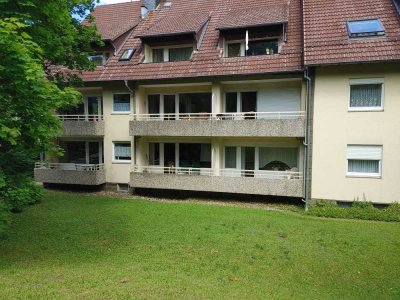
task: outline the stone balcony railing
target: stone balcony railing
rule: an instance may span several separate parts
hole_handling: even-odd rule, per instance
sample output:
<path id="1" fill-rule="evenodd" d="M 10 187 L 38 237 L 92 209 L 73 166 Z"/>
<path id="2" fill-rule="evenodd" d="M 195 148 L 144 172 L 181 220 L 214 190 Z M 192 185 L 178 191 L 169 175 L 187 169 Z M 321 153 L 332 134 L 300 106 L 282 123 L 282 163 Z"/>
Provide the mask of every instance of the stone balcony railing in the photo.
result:
<path id="1" fill-rule="evenodd" d="M 303 197 L 303 187 L 302 180 L 303 176 L 301 172 L 252 170 L 228 169 L 194 168 L 170 167 L 148 166 L 134 166 L 131 173 L 130 180 L 130 186 L 134 188 L 200 191 L 230 193 L 278 196 L 295 197 Z"/>
<path id="2" fill-rule="evenodd" d="M 63 163 L 36 163 L 34 171 L 35 181 L 44 183 L 61 184 L 86 185 L 100 185 L 106 183 L 104 164 L 85 164 Z"/>
<path id="3" fill-rule="evenodd" d="M 68 137 L 73 136 L 77 137 L 80 136 L 85 137 L 92 136 L 90 137 L 97 136 L 104 136 L 104 121 L 102 115 L 60 115 L 58 116 L 63 122 L 63 129 L 62 136 Z"/>
<path id="4" fill-rule="evenodd" d="M 218 113 L 174 114 L 135 114 L 130 122 L 130 136 L 185 136 L 210 137 L 304 137 L 305 127 L 304 111 L 298 111 L 296 112 L 259 112 L 237 113 Z"/>

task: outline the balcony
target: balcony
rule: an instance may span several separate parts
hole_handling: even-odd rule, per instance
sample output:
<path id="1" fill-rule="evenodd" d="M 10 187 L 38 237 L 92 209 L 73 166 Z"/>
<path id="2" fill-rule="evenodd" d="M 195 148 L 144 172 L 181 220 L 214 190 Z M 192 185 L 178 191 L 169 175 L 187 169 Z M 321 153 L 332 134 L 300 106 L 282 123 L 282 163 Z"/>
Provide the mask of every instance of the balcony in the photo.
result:
<path id="1" fill-rule="evenodd" d="M 63 130 L 62 137 L 73 137 L 104 136 L 104 121 L 102 115 L 57 115 L 62 120 L 63 124 Z"/>
<path id="2" fill-rule="evenodd" d="M 303 193 L 303 189 L 302 180 L 303 176 L 301 172 L 279 171 L 250 170 L 228 169 L 196 168 L 169 167 L 151 166 L 134 166 L 130 178 L 130 186 L 134 188 L 163 189 L 216 192 L 278 196 L 297 197 L 302 197 Z"/>
<path id="3" fill-rule="evenodd" d="M 173 114 L 136 114 L 130 122 L 130 136 L 185 136 L 208 137 L 291 137 L 304 137 L 305 126 L 304 117 L 304 111 L 297 111 L 293 112 L 259 112 L 237 113 L 195 113 Z"/>
<path id="4" fill-rule="evenodd" d="M 86 164 L 64 163 L 36 163 L 35 166 L 34 173 L 35 181 L 44 183 L 61 184 L 86 185 L 94 186 L 103 184 L 106 182 L 105 175 L 104 164 Z"/>

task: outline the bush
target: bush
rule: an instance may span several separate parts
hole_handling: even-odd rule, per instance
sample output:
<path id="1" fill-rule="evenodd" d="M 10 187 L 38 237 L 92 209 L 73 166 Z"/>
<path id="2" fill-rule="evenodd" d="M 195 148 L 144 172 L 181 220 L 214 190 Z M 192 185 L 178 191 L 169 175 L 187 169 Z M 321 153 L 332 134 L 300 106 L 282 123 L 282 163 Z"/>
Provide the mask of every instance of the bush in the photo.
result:
<path id="1" fill-rule="evenodd" d="M 33 180 L 29 177 L 22 177 L 17 181 L 13 180 L 7 184 L 3 189 L 2 193 L 2 197 L 9 210 L 13 212 L 21 212 L 24 205 L 29 205 L 37 203 L 41 198 L 43 194 L 41 187 L 37 186 Z"/>
<path id="2" fill-rule="evenodd" d="M 333 201 L 326 201 L 322 200 L 317 202 L 317 204 L 311 207 L 307 214 L 310 215 L 321 217 L 337 218 L 354 219 L 373 220 L 395 222 L 400 222 L 400 204 L 396 203 L 390 204 L 387 208 L 383 209 L 378 209 L 373 207 L 372 203 L 367 201 L 354 201 L 350 207 L 340 207 Z"/>

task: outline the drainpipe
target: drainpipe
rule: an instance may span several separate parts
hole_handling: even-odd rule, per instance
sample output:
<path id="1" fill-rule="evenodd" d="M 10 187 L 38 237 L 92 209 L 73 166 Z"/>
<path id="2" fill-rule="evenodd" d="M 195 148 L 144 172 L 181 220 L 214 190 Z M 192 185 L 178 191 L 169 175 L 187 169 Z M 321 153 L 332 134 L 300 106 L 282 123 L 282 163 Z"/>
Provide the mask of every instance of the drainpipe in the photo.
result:
<path id="1" fill-rule="evenodd" d="M 311 131 L 311 127 L 310 120 L 311 116 L 310 107 L 311 96 L 312 80 L 309 76 L 309 70 L 307 67 L 304 73 L 304 78 L 307 82 L 306 89 L 306 122 L 305 135 L 305 139 L 303 143 L 305 147 L 304 156 L 305 154 L 304 164 L 304 168 L 303 185 L 304 195 L 303 202 L 305 202 L 305 210 L 307 211 L 309 208 L 309 194 L 307 180 L 309 173 L 308 169 L 309 163 L 309 147 Z"/>

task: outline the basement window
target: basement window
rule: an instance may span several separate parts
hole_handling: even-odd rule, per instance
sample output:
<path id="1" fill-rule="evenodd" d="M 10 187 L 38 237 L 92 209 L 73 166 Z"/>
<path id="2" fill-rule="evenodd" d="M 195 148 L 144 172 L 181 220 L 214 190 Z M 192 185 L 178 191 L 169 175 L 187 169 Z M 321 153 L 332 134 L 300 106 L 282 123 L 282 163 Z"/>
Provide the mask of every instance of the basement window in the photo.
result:
<path id="1" fill-rule="evenodd" d="M 378 19 L 370 19 L 368 20 L 362 20 L 348 21 L 347 23 L 348 33 L 350 38 L 371 37 L 377 36 L 381 36 L 385 35 L 385 30 L 380 20 Z"/>
<path id="2" fill-rule="evenodd" d="M 129 48 L 130 49 L 126 49 L 122 55 L 119 60 L 122 61 L 126 61 L 130 60 L 135 52 L 135 49 Z"/>

